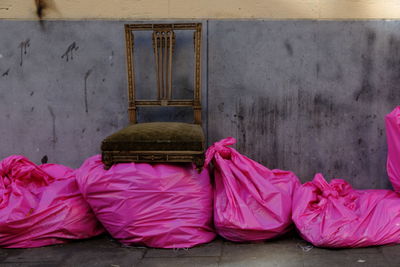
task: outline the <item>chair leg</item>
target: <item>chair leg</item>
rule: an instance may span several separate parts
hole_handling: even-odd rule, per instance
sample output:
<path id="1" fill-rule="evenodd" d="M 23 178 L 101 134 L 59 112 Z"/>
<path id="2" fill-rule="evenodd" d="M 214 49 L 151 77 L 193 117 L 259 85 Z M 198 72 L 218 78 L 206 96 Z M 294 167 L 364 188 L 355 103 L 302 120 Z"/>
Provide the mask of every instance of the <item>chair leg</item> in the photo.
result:
<path id="1" fill-rule="evenodd" d="M 104 163 L 104 168 L 105 170 L 109 170 L 113 164 L 111 163 Z"/>
<path id="2" fill-rule="evenodd" d="M 200 173 L 201 173 L 204 163 L 204 161 L 203 157 L 199 157 L 194 159 L 194 163 L 196 166 L 197 171 Z"/>
<path id="3" fill-rule="evenodd" d="M 113 157 L 107 152 L 102 152 L 102 161 L 104 165 L 104 169 L 106 170 L 110 169 L 114 162 L 113 161 Z"/>

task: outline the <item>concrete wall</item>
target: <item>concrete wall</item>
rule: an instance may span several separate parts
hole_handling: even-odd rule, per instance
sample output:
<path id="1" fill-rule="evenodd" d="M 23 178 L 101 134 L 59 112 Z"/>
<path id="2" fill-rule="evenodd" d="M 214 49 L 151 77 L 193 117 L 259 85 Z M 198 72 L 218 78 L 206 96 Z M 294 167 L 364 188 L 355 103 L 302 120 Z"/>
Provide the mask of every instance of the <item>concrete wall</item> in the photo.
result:
<path id="1" fill-rule="evenodd" d="M 354 186 L 360 188 L 382 188 L 388 185 L 385 167 L 386 151 L 384 116 L 400 103 L 400 38 L 398 21 L 333 22 L 293 21 L 261 21 L 253 22 L 215 21 L 209 23 L 209 60 L 208 64 L 209 80 L 209 139 L 213 141 L 231 135 L 238 137 L 238 150 L 270 167 L 294 170 L 303 181 L 311 179 L 316 172 L 321 172 L 328 177 L 340 177 L 351 181 Z"/>
<path id="2" fill-rule="evenodd" d="M 44 154 L 48 156 L 50 162 L 59 162 L 75 167 L 79 166 L 84 158 L 98 152 L 100 142 L 104 136 L 127 124 L 126 110 L 127 106 L 123 34 L 123 25 L 117 22 L 100 23 L 86 22 L 47 22 L 43 31 L 37 22 L 0 21 L 1 38 L 0 45 L 0 117 L 1 157 L 13 154 L 24 154 L 39 163 Z"/>
<path id="3" fill-rule="evenodd" d="M 388 184 L 385 168 L 386 154 L 385 130 L 383 116 L 400 103 L 400 46 L 399 21 L 232 21 L 204 20 L 203 87 L 204 126 L 210 143 L 227 136 L 237 136 L 239 151 L 272 168 L 290 169 L 296 172 L 303 181 L 310 180 L 315 172 L 323 172 L 328 178 L 339 177 L 347 179 L 359 188 L 387 188 Z M 22 153 L 38 163 L 45 154 L 50 161 L 78 167 L 86 157 L 99 152 L 99 144 L 104 137 L 127 124 L 127 103 L 123 25 L 127 21 L 45 21 L 43 29 L 36 21 L 4 21 L 0 22 L 0 137 L 0 157 Z M 179 112 L 162 119 L 187 119 L 185 112 Z M 186 84 L 186 80 L 178 78 L 177 85 Z M 145 59 L 141 60 L 140 66 L 146 66 Z"/>

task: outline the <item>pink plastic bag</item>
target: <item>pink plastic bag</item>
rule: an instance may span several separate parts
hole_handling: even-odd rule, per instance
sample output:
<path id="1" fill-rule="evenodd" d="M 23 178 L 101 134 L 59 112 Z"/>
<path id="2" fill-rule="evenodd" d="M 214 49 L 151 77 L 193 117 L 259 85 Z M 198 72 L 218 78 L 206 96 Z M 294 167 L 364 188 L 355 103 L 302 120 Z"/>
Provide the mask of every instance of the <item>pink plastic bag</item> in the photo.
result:
<path id="1" fill-rule="evenodd" d="M 325 180 L 321 174 L 317 174 L 312 181 L 304 184 L 296 190 L 293 203 L 293 219 L 299 232 L 303 238 L 315 246 L 322 247 L 362 247 L 387 244 L 400 243 L 400 196 L 391 190 L 354 190 L 349 183 L 341 179 L 334 179 L 329 183 Z"/>
<path id="2" fill-rule="evenodd" d="M 193 165 L 130 163 L 113 165 L 109 170 L 104 170 L 104 166 L 101 161 L 100 156 L 95 156 L 86 160 L 78 171 L 77 178 L 81 191 L 86 199 L 93 209 L 97 217 L 112 236 L 123 244 L 130 245 L 137 244 L 160 248 L 188 248 L 200 244 L 210 242 L 216 237 L 212 227 L 212 205 L 213 199 L 208 170 L 204 169 L 200 175 Z"/>
<path id="3" fill-rule="evenodd" d="M 387 168 L 387 172 L 390 180 L 395 191 L 400 192 L 400 106 L 397 107 L 390 113 L 385 117 L 386 126 L 386 130 L 388 149 Z"/>
<path id="4" fill-rule="evenodd" d="M 95 217 L 89 206 L 82 197 L 78 189 L 73 170 L 64 166 L 53 164 L 36 165 L 23 156 L 11 156 L 0 162 L 0 247 L 21 248 L 36 247 L 55 244 L 64 243 L 70 239 L 81 239 L 95 236 L 105 231 Z"/>
<path id="5" fill-rule="evenodd" d="M 206 165 L 212 161 L 215 167 L 214 220 L 215 226 L 218 234 L 229 240 L 238 242 L 264 240 L 278 236 L 285 233 L 292 228 L 291 212 L 292 206 L 292 195 L 296 187 L 300 185 L 298 178 L 292 172 L 279 170 L 271 170 L 240 154 L 234 149 L 226 146 L 236 144 L 236 139 L 229 137 L 216 143 L 207 150 L 206 155 Z"/>

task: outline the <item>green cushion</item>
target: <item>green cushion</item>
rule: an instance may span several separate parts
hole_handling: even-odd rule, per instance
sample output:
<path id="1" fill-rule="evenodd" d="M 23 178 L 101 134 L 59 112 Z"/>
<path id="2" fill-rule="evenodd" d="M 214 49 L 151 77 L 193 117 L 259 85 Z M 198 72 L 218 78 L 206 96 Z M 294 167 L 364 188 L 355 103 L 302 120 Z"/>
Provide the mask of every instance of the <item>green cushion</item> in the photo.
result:
<path id="1" fill-rule="evenodd" d="M 102 151 L 180 151 L 204 151 L 204 136 L 203 131 L 200 125 L 184 123 L 170 122 L 152 122 L 150 123 L 145 123 L 133 124 L 115 133 L 103 140 L 101 147 Z"/>

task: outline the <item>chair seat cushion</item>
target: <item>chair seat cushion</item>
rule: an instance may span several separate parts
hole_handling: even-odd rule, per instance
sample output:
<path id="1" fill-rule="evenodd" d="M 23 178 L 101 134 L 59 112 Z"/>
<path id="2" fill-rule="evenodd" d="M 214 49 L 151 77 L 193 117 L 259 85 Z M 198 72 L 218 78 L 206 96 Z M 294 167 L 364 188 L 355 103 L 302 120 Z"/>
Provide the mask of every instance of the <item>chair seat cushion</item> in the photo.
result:
<path id="1" fill-rule="evenodd" d="M 111 135 L 102 141 L 101 151 L 204 151 L 204 134 L 200 125 L 184 123 L 170 122 L 152 122 L 150 123 L 145 123 L 133 124 Z"/>

